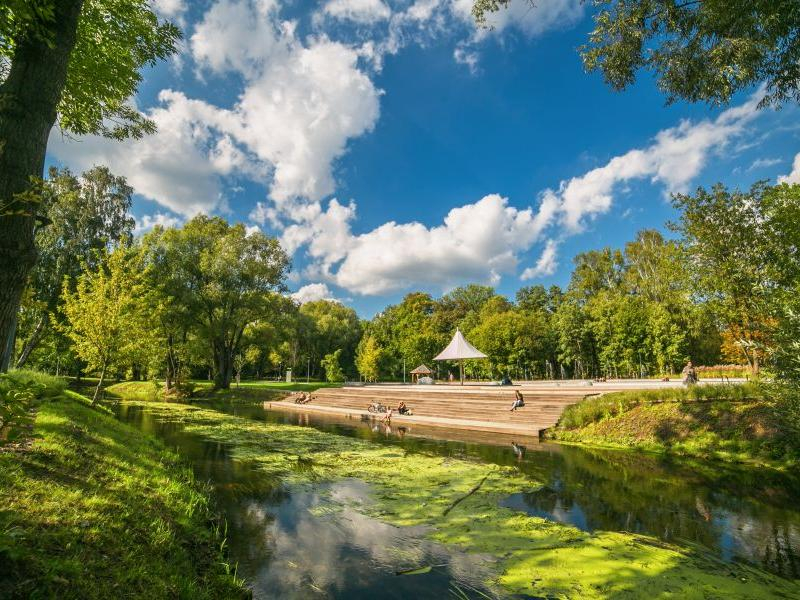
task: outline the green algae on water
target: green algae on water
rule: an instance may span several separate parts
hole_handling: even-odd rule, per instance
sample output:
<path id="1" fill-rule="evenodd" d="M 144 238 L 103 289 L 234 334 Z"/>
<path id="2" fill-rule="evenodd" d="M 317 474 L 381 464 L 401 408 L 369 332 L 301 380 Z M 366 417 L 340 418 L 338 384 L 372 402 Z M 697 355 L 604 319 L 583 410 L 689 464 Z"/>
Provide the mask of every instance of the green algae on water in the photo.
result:
<path id="1" fill-rule="evenodd" d="M 500 507 L 500 501 L 513 493 L 542 486 L 511 467 L 421 453 L 397 453 L 397 449 L 304 427 L 258 422 L 190 405 L 148 403 L 140 405 L 158 419 L 182 424 L 186 431 L 227 446 L 233 458 L 251 463 L 271 477 L 281 478 L 287 485 L 306 485 L 355 477 L 370 484 L 370 499 L 354 498 L 347 502 L 360 512 L 395 526 L 422 527 L 431 540 L 462 552 L 495 558 L 497 565 L 495 580 L 487 583 L 508 593 L 560 598 L 800 598 L 800 582 L 786 580 L 751 566 L 723 562 L 698 546 L 668 544 L 649 536 L 609 532 L 586 533 L 573 527 Z M 334 508 L 330 508 L 329 518 L 336 518 Z"/>

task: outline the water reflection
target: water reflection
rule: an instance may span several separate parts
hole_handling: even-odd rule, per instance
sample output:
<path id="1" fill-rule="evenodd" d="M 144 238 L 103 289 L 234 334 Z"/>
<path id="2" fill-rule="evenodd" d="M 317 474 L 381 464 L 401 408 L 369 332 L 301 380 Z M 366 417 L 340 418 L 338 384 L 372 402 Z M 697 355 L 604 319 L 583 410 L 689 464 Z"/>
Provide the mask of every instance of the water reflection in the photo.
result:
<path id="1" fill-rule="evenodd" d="M 238 574 L 246 579 L 256 598 L 304 599 L 309 598 L 408 598 L 431 597 L 494 598 L 496 593 L 483 586 L 493 572 L 492 559 L 457 552 L 425 540 L 423 528 L 398 528 L 365 516 L 358 508 L 369 501 L 369 485 L 357 480 L 344 480 L 329 484 L 304 485 L 289 489 L 248 463 L 232 459 L 225 445 L 206 441 L 184 432 L 179 424 L 160 422 L 144 409 L 121 404 L 115 407 L 119 418 L 159 437 L 192 463 L 196 477 L 213 485 L 218 505 L 227 522 L 227 539 L 231 557 L 238 565 Z M 413 569 L 425 572 L 408 575 L 399 574 Z"/>
<path id="2" fill-rule="evenodd" d="M 216 409 L 254 419 L 316 427 L 330 432 L 403 447 L 407 452 L 421 452 L 514 466 L 531 477 L 531 487 L 508 497 L 502 504 L 514 510 L 572 525 L 587 531 L 604 530 L 644 533 L 675 543 L 689 542 L 703 545 L 724 560 L 745 560 L 785 577 L 800 578 L 800 505 L 800 486 L 795 479 L 765 470 L 723 468 L 720 464 L 678 462 L 636 453 L 594 450 L 539 443 L 534 439 L 492 437 L 496 444 L 486 444 L 483 435 L 476 436 L 481 442 L 470 442 L 464 433 L 405 426 L 399 427 L 371 421 L 333 419 L 323 415 L 266 411 L 261 405 L 228 404 L 213 405 Z M 361 546 L 353 546 L 354 561 L 335 559 L 355 570 L 360 559 L 373 565 L 366 573 L 376 578 L 374 564 L 382 563 Z M 282 506 L 296 502 L 313 503 L 316 492 L 307 497 L 281 498 L 279 490 L 270 490 L 269 501 Z M 334 519 L 329 534 L 336 539 L 356 539 L 353 530 L 337 534 Z M 314 573 L 307 581 L 324 580 L 337 591 L 336 582 Z M 461 442 L 419 436 L 426 435 L 462 437 Z M 226 474 L 207 473 L 208 479 L 224 482 Z M 294 514 L 311 514 L 307 509 L 289 509 Z M 237 537 L 249 538 L 258 534 L 248 530 Z M 280 523 L 280 510 L 267 512 Z M 239 507 L 228 507 L 225 514 L 238 514 Z M 207 454 L 198 459 L 209 470 Z M 261 548 L 255 555 L 261 555 L 269 549 Z M 264 522 L 254 527 L 263 531 Z M 189 459 L 198 462 L 190 450 Z M 246 553 L 253 548 L 241 548 Z"/>

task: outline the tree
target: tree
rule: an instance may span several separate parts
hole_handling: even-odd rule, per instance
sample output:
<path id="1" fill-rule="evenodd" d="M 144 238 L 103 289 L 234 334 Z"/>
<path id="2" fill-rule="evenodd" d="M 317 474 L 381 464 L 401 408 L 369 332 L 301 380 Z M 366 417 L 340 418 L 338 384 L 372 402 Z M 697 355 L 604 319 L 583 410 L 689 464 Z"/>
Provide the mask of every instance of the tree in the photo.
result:
<path id="1" fill-rule="evenodd" d="M 318 300 L 303 304 L 299 309 L 300 315 L 308 319 L 308 326 L 305 333 L 304 348 L 308 359 L 314 366 L 314 372 L 319 358 L 331 353 L 337 349 L 341 350 L 340 356 L 343 365 L 352 371 L 354 363 L 356 347 L 361 336 L 361 324 L 355 311 L 339 302 L 328 300 Z"/>
<path id="2" fill-rule="evenodd" d="M 90 369 L 99 373 L 99 379 L 93 397 L 93 403 L 97 401 L 98 396 L 108 370 L 129 365 L 147 353 L 156 344 L 150 335 L 151 329 L 142 299 L 146 292 L 140 273 L 140 267 L 126 250 L 120 249 L 107 256 L 106 261 L 95 270 L 88 270 L 78 277 L 74 293 L 65 282 L 63 311 L 67 321 L 65 328 L 67 335 L 73 340 L 77 354 L 85 361 Z"/>
<path id="3" fill-rule="evenodd" d="M 692 102 L 702 101 L 726 105 L 736 93 L 764 82 L 767 92 L 760 105 L 778 106 L 788 101 L 800 102 L 800 41 L 797 32 L 800 27 L 800 7 L 795 0 L 593 0 L 592 4 L 602 8 L 594 15 L 595 27 L 581 53 L 587 71 L 601 71 L 606 82 L 615 90 L 623 90 L 634 83 L 637 72 L 643 69 L 654 73 L 659 87 L 666 95 L 669 103 L 680 99 Z M 474 0 L 472 12 L 476 22 L 483 27 L 488 25 L 488 15 L 508 6 L 510 0 Z"/>
<path id="4" fill-rule="evenodd" d="M 272 304 L 281 302 L 278 292 L 285 289 L 283 281 L 289 265 L 289 259 L 276 240 L 259 232 L 248 234 L 242 224 L 231 225 L 219 217 L 197 216 L 181 228 L 156 229 L 145 237 L 144 245 L 147 249 L 146 263 L 153 273 L 161 296 L 170 299 L 191 326 L 194 333 L 211 353 L 215 388 L 229 389 L 234 367 L 234 357 L 241 351 L 245 329 L 271 313 Z"/>
<path id="5" fill-rule="evenodd" d="M 58 309 L 65 278 L 71 291 L 74 287 L 74 282 L 84 269 L 95 270 L 103 257 L 117 246 L 129 243 L 132 237 L 134 222 L 129 213 L 133 191 L 124 178 L 115 176 L 105 167 L 95 167 L 78 177 L 66 169 L 51 168 L 49 178 L 44 183 L 43 203 L 40 209 L 48 225 L 36 229 L 35 238 L 39 259 L 30 276 L 29 285 L 31 292 L 22 307 L 19 337 L 22 342 L 16 368 L 22 367 L 45 335 L 51 319 L 58 317 Z"/>
<path id="6" fill-rule="evenodd" d="M 674 195 L 673 203 L 681 212 L 680 221 L 673 227 L 681 233 L 690 259 L 689 268 L 698 294 L 708 302 L 727 330 L 736 337 L 736 342 L 756 375 L 769 349 L 769 310 L 774 284 L 768 240 L 772 234 L 764 210 L 764 198 L 769 187 L 764 181 L 754 184 L 749 192 L 729 191 L 721 183 L 708 190 L 699 187 L 694 195 Z"/>
<path id="7" fill-rule="evenodd" d="M 380 375 L 380 368 L 383 355 L 383 351 L 375 339 L 372 335 L 365 335 L 359 344 L 356 355 L 356 365 L 359 372 L 366 381 L 371 382 L 377 381 Z"/>
<path id="8" fill-rule="evenodd" d="M 325 373 L 326 381 L 334 383 L 345 381 L 345 376 L 340 363 L 340 357 L 342 353 L 341 349 L 337 349 L 336 351 L 325 355 L 321 362 L 321 366 Z"/>
<path id="9" fill-rule="evenodd" d="M 159 22 L 148 0 L 10 0 L 0 5 L 0 371 L 7 370 L 13 353 L 17 313 L 28 275 L 36 260 L 34 229 L 41 200 L 34 183 L 42 177 L 48 136 L 57 118 L 61 130 L 78 135 L 94 133 L 117 139 L 153 132 L 154 125 L 128 104 L 128 99 L 134 95 L 141 80 L 139 69 L 173 53 L 181 33 L 173 24 Z"/>

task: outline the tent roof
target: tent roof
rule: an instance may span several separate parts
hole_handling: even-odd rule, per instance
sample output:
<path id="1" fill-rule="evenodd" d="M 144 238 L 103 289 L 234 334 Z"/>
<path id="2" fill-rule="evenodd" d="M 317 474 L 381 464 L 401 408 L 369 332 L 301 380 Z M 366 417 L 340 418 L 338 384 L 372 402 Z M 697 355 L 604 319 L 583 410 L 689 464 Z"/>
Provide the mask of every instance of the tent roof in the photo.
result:
<path id="1" fill-rule="evenodd" d="M 458 328 L 449 345 L 433 360 L 454 360 L 478 358 L 487 358 L 486 355 L 479 351 L 466 340 Z"/>
<path id="2" fill-rule="evenodd" d="M 431 374 L 434 372 L 430 369 L 426 365 L 422 364 L 410 372 L 410 374 Z"/>

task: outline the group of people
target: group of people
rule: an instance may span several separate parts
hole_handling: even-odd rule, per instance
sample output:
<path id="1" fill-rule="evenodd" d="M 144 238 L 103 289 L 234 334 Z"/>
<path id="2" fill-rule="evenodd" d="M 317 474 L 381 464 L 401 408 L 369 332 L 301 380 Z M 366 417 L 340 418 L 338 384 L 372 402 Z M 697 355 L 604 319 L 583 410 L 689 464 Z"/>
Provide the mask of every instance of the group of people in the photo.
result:
<path id="1" fill-rule="evenodd" d="M 396 409 L 398 414 L 403 415 L 411 415 L 411 411 L 407 406 L 404 401 L 400 401 L 400 402 Z M 383 421 L 390 421 L 393 413 L 393 408 L 387 408 Z"/>

